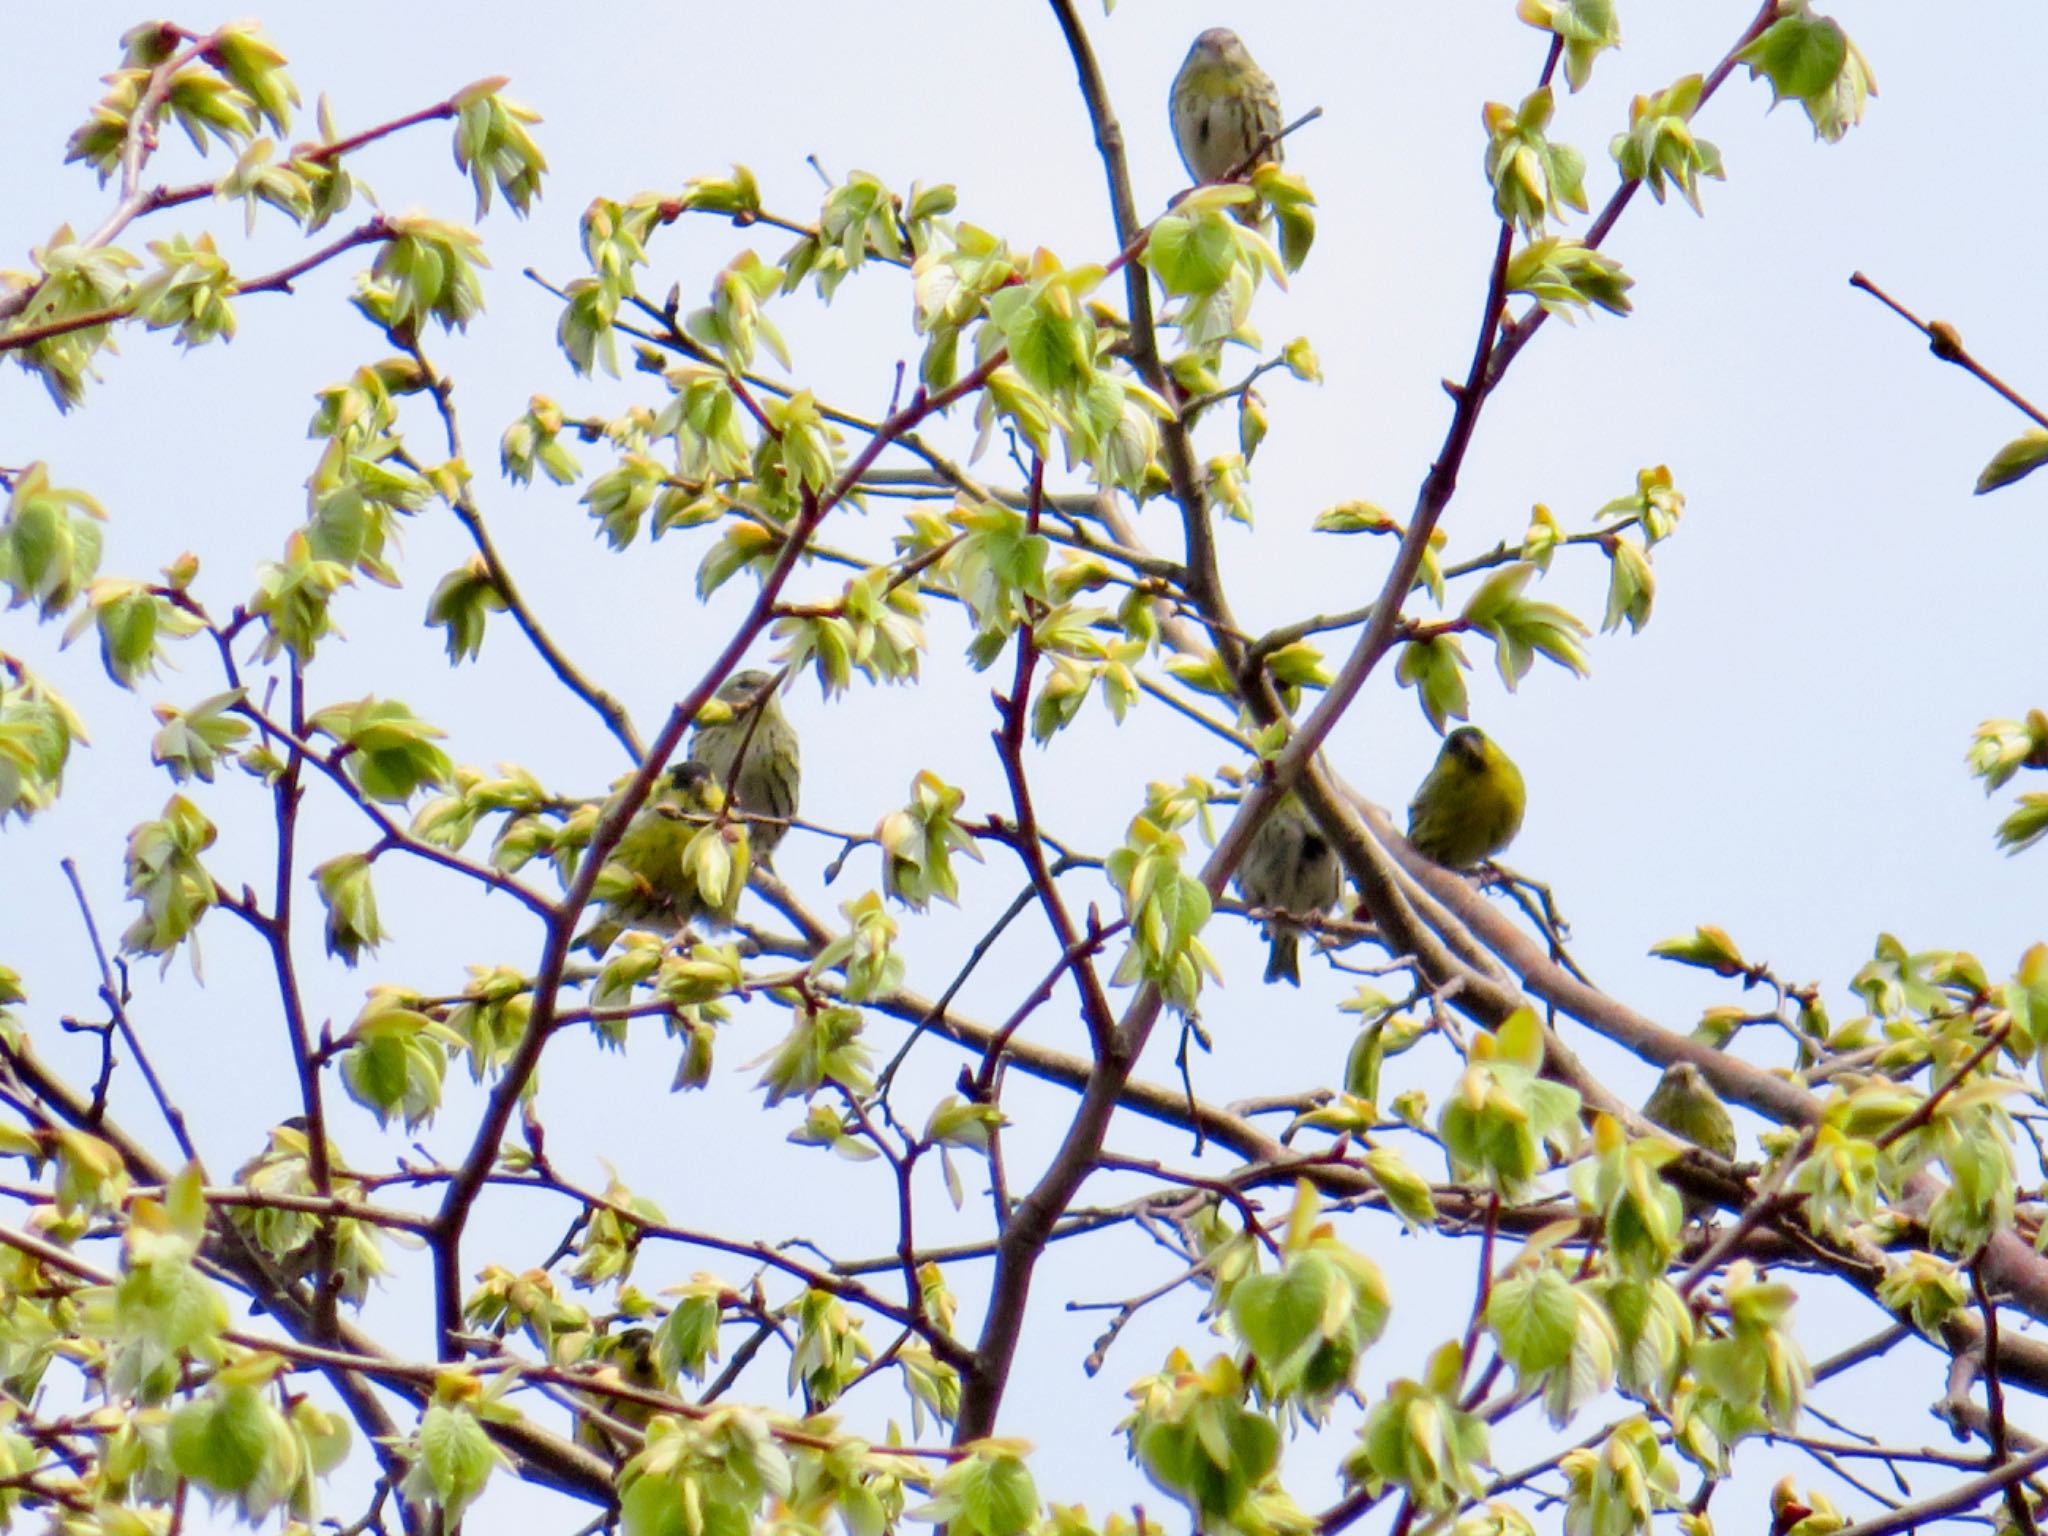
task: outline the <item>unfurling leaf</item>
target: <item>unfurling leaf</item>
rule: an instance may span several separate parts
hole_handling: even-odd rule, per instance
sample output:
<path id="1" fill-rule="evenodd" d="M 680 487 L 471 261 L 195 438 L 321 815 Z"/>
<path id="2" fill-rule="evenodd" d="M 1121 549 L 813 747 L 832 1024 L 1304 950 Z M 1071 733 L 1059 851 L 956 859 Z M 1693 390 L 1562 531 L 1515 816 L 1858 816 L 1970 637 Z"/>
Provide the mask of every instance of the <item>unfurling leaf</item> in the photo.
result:
<path id="1" fill-rule="evenodd" d="M 2048 460 L 2048 430 L 2031 428 L 1998 451 L 1980 474 L 1975 485 L 1975 494 L 1981 495 L 2023 479 Z"/>

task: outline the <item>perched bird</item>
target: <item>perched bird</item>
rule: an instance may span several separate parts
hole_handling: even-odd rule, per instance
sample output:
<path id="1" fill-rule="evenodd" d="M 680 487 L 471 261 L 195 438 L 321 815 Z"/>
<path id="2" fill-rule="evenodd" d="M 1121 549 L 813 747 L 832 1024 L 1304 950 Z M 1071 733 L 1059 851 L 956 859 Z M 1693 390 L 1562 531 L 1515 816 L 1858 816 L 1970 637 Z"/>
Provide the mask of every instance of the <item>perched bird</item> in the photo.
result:
<path id="1" fill-rule="evenodd" d="M 1279 134 L 1283 124 L 1278 94 L 1271 78 L 1257 65 L 1237 35 L 1227 28 L 1210 28 L 1196 38 L 1173 83 L 1170 98 L 1170 116 L 1179 153 L 1191 176 L 1198 182 L 1214 182 L 1245 166 L 1266 136 Z M 1259 163 L 1280 163 L 1282 147 L 1276 137 L 1260 155 Z"/>
<path id="2" fill-rule="evenodd" d="M 1466 725 L 1451 732 L 1409 806 L 1408 839 L 1418 852 L 1449 868 L 1463 870 L 1503 851 L 1520 830 L 1527 798 L 1522 774 L 1506 754 L 1480 730 Z"/>
<path id="3" fill-rule="evenodd" d="M 1247 905 L 1300 915 L 1324 913 L 1337 903 L 1343 886 L 1339 860 L 1295 794 L 1286 794 L 1254 834 L 1235 875 L 1236 888 Z M 1301 926 L 1277 915 L 1264 924 L 1270 952 L 1264 982 L 1283 980 L 1300 985 L 1298 954 Z"/>
<path id="4" fill-rule="evenodd" d="M 695 917 L 730 918 L 751 861 L 747 824 L 719 819 L 727 801 L 710 768 L 697 761 L 674 763 L 620 837 L 594 887 L 594 895 L 602 904 L 601 914 L 575 942 L 601 956 L 624 930 L 634 928 L 672 933 Z M 703 886 L 704 852 L 723 852 L 724 888 L 713 901 L 705 896 Z M 698 840 L 708 836 L 719 846 L 708 850 Z"/>
<path id="5" fill-rule="evenodd" d="M 716 783 L 738 811 L 748 818 L 772 818 L 748 821 L 754 854 L 765 865 L 787 830 L 786 819 L 795 813 L 798 803 L 801 765 L 798 738 L 776 700 L 776 675 L 751 668 L 732 675 L 717 692 L 717 702 L 725 707 L 726 718 L 696 722 L 688 748 L 688 759 L 709 769 Z"/>
<path id="6" fill-rule="evenodd" d="M 1667 1068 L 1643 1107 L 1644 1118 L 1676 1136 L 1725 1160 L 1733 1160 L 1736 1149 L 1735 1129 L 1729 1111 L 1696 1065 L 1681 1060 Z"/>
<path id="7" fill-rule="evenodd" d="M 633 1327 L 600 1340 L 596 1352 L 602 1367 L 595 1374 L 601 1379 L 608 1375 L 632 1387 L 658 1392 L 667 1389 L 659 1366 L 653 1333 L 645 1327 Z M 574 1434 L 576 1441 L 617 1461 L 625 1461 L 638 1448 L 591 1416 L 577 1412 Z M 658 1410 L 653 1405 L 600 1393 L 587 1394 L 591 1407 L 611 1420 L 635 1430 L 644 1430 Z"/>

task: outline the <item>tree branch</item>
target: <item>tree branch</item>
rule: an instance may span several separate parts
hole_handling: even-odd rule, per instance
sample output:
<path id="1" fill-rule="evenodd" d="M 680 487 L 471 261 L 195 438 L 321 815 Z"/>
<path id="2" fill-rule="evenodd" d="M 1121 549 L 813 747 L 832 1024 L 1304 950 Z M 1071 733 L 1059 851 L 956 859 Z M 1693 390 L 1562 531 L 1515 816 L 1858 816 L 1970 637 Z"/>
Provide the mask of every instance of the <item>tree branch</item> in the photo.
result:
<path id="1" fill-rule="evenodd" d="M 470 1148 L 439 1209 L 433 1245 L 437 1316 L 444 1358 L 455 1356 L 461 1316 L 460 1239 L 471 1209 L 549 1037 L 572 937 L 605 861 L 679 745 L 685 730 L 770 621 L 779 594 L 817 528 L 891 442 L 931 415 L 980 390 L 1008 355 L 1000 350 L 949 388 L 928 396 L 923 390 L 890 418 L 823 495 L 806 492 L 804 508 L 748 612 L 709 669 L 671 711 L 633 777 L 598 824 L 571 888 L 552 912 L 535 983 L 534 1005 L 522 1036 L 490 1096 Z"/>
<path id="2" fill-rule="evenodd" d="M 355 247 L 392 239 L 392 228 L 385 215 L 378 214 L 337 240 L 302 259 L 263 276 L 232 284 L 229 291 L 237 296 L 272 292 L 291 293 L 293 281 Z M 0 354 L 20 350 L 52 338 L 133 318 L 135 305 L 131 302 L 11 331 L 0 331 Z"/>
<path id="3" fill-rule="evenodd" d="M 472 540 L 490 576 L 492 587 L 546 666 L 570 693 L 592 709 L 635 762 L 643 756 L 643 749 L 626 708 L 610 693 L 587 679 L 550 637 L 520 590 L 495 545 L 466 479 L 459 482 L 450 506 Z M 434 368 L 415 338 L 406 342 L 406 349 L 422 369 L 442 423 L 450 457 L 465 459 L 454 405 L 452 380 Z"/>

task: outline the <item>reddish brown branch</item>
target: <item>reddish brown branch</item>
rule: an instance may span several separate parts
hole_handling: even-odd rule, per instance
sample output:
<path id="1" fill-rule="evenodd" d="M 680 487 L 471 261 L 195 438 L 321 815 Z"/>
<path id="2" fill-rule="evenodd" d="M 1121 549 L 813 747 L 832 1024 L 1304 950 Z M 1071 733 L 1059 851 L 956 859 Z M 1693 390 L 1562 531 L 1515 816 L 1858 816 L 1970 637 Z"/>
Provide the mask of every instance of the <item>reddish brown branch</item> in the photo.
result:
<path id="1" fill-rule="evenodd" d="M 277 846 L 270 921 L 258 926 L 268 944 L 288 1034 L 306 1127 L 309 1177 L 319 1198 L 332 1199 L 333 1187 L 319 1061 L 308 1024 L 293 954 L 294 869 L 304 753 L 294 747 L 272 787 Z M 333 1339 L 339 1288 L 334 1269 L 334 1227 L 332 1219 L 322 1219 L 316 1227 L 312 1278 L 314 1287 L 313 1336 L 322 1343 Z M 289 721 L 294 737 L 303 738 L 306 718 L 303 667 L 295 656 L 289 666 Z"/>
<path id="2" fill-rule="evenodd" d="M 1971 1287 L 1983 1322 L 1983 1361 L 1991 1468 L 2001 1468 L 2008 1460 L 2010 1451 L 2004 1394 L 2000 1373 L 1999 1334 L 1996 1305 L 1987 1290 L 1980 1265 L 1973 1262 L 1969 1267 Z M 2004 1498 L 2014 1530 L 2022 1536 L 2036 1536 L 2036 1526 L 2029 1499 L 2017 1480 L 2004 1485 Z"/>
<path id="3" fill-rule="evenodd" d="M 1759 10 L 1734 44 L 1704 79 L 1693 116 L 1706 105 L 1740 62 L 1740 54 L 1778 18 L 1778 0 L 1763 0 Z M 1487 367 L 1486 386 L 1491 391 L 1513 359 L 1549 318 L 1549 311 L 1540 304 L 1504 329 Z M 1582 243 L 1589 249 L 1599 249 L 1643 184 L 1638 180 L 1626 180 L 1618 187 L 1592 221 Z"/>
<path id="4" fill-rule="evenodd" d="M 445 1193 L 432 1242 L 438 1327 L 444 1359 L 456 1357 L 461 1319 L 460 1240 L 474 1202 L 497 1157 L 502 1139 L 550 1035 L 571 941 L 604 862 L 680 744 L 686 729 L 769 623 L 780 592 L 819 526 L 887 447 L 935 413 L 980 390 L 1008 355 L 1000 350 L 967 375 L 934 395 L 920 390 L 903 409 L 892 414 L 825 494 L 806 492 L 803 508 L 749 611 L 707 671 L 672 710 L 631 780 L 598 824 L 570 890 L 552 911 L 534 988 L 534 1004 L 522 1036 L 487 1103 L 471 1147 Z"/>
<path id="5" fill-rule="evenodd" d="M 2041 427 L 2048 428 L 2048 416 L 1991 372 L 1964 347 L 1955 328 L 1942 321 L 1924 322 L 1859 271 L 1851 276 L 1850 285 L 1868 293 L 1925 335 L 1935 356 L 1961 367 Z"/>
<path id="6" fill-rule="evenodd" d="M 1027 598 L 1025 613 L 1017 628 L 1017 654 L 1009 695 L 999 700 L 1003 721 L 994 738 L 1012 800 L 1018 830 L 1013 845 L 1025 864 L 1034 889 L 1059 942 L 1065 966 L 1070 969 L 1081 997 L 1083 1017 L 1097 1054 L 1107 1051 L 1115 1028 L 1115 1013 L 1090 958 L 1095 946 L 1084 941 L 1067 908 L 1049 868 L 1023 760 L 1023 747 L 1030 707 L 1030 691 L 1038 654 L 1034 629 L 1038 606 Z M 1031 532 L 1036 533 L 1042 504 L 1044 459 L 1034 457 L 1028 515 Z"/>
<path id="7" fill-rule="evenodd" d="M 100 976 L 99 994 L 109 1013 L 110 1022 L 131 1051 L 148 1089 L 184 1157 L 194 1164 L 200 1160 L 181 1110 L 171 1100 L 142 1045 L 127 1011 L 126 981 L 117 982 L 74 860 L 65 856 L 59 864 L 74 893 Z M 100 1095 L 95 1095 L 96 1105 L 101 1103 Z"/>
<path id="8" fill-rule="evenodd" d="M 1170 401 L 1179 398 L 1159 359 L 1147 270 L 1135 260 L 1149 234 L 1149 226 L 1140 225 L 1132 192 L 1122 130 L 1111 106 L 1101 71 L 1072 0 L 1049 0 L 1073 61 L 1107 179 L 1114 224 L 1121 252 L 1109 271 L 1123 265 L 1130 324 L 1129 350 L 1133 367 L 1149 388 Z M 1160 444 L 1174 498 L 1181 513 L 1187 594 L 1233 673 L 1240 656 L 1217 564 L 1214 538 L 1188 431 L 1177 413 L 1160 424 Z"/>
<path id="9" fill-rule="evenodd" d="M 273 292 L 291 293 L 293 281 L 353 248 L 392 239 L 392 227 L 384 215 L 378 214 L 337 240 L 302 259 L 269 274 L 232 285 L 231 292 L 238 295 Z M 0 334 L 0 353 L 20 350 L 52 338 L 132 318 L 135 313 L 133 303 L 105 308 Z"/>
<path id="10" fill-rule="evenodd" d="M 514 579 L 484 521 L 467 478 L 449 504 L 475 546 L 488 574 L 494 591 L 543 662 L 566 689 L 596 713 L 632 759 L 638 761 L 644 751 L 627 710 L 615 696 L 588 679 L 546 631 Z M 451 380 L 433 366 L 415 340 L 406 349 L 420 366 L 440 417 L 450 457 L 464 459 Z"/>

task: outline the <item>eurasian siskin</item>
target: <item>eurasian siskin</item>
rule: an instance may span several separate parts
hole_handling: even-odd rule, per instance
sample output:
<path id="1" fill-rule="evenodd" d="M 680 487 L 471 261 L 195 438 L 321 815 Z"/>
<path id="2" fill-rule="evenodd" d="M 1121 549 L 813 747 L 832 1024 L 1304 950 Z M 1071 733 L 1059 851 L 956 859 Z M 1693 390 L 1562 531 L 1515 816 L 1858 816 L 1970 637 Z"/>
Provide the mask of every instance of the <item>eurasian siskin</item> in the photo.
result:
<path id="1" fill-rule="evenodd" d="M 1274 81 L 1257 65 L 1237 35 L 1227 28 L 1212 28 L 1198 35 L 1175 78 L 1170 95 L 1170 115 L 1178 150 L 1191 176 L 1198 182 L 1214 182 L 1245 166 L 1265 138 L 1278 134 L 1284 125 Z M 1260 163 L 1280 163 L 1282 147 L 1276 138 L 1260 156 Z"/>
<path id="2" fill-rule="evenodd" d="M 1730 1161 L 1735 1157 L 1736 1135 L 1731 1114 L 1698 1068 L 1693 1063 L 1680 1061 L 1667 1068 L 1643 1107 L 1645 1119 L 1678 1137 Z"/>
<path id="3" fill-rule="evenodd" d="M 787 820 L 798 806 L 801 764 L 798 737 L 776 701 L 777 676 L 750 668 L 728 678 L 716 695 L 725 718 L 700 719 L 693 731 L 686 754 L 692 762 L 704 765 L 739 813 L 747 818 L 755 856 L 765 865 L 787 830 Z"/>
<path id="4" fill-rule="evenodd" d="M 632 1327 L 598 1341 L 597 1356 L 603 1367 L 595 1374 L 613 1376 L 628 1386 L 651 1391 L 664 1391 L 667 1386 L 659 1366 L 654 1335 L 646 1327 Z M 625 1461 L 638 1447 L 591 1416 L 577 1412 L 573 1433 L 577 1442 L 616 1461 Z M 593 1393 L 587 1395 L 592 1407 L 609 1419 L 635 1430 L 644 1430 L 657 1411 L 653 1405 L 626 1398 Z"/>
<path id="5" fill-rule="evenodd" d="M 1247 905 L 1304 916 L 1326 912 L 1337 903 L 1342 887 L 1342 873 L 1338 858 L 1296 796 L 1290 793 L 1271 811 L 1252 838 L 1235 875 L 1236 888 Z M 1301 926 L 1279 915 L 1266 920 L 1265 930 L 1269 943 L 1269 962 L 1263 979 L 1268 983 L 1282 979 L 1299 986 L 1298 952 Z"/>
<path id="6" fill-rule="evenodd" d="M 1521 772 L 1500 748 L 1476 727 L 1463 726 L 1450 733 L 1409 807 L 1408 839 L 1417 850 L 1435 862 L 1454 869 L 1464 869 L 1488 859 L 1505 849 L 1521 828 L 1527 795 Z"/>
<path id="7" fill-rule="evenodd" d="M 729 920 L 735 910 L 751 864 L 750 837 L 746 822 L 721 816 L 727 801 L 711 770 L 698 761 L 675 762 L 621 835 L 592 891 L 601 908 L 600 915 L 575 942 L 601 956 L 624 930 L 635 928 L 669 935 L 694 918 Z"/>

